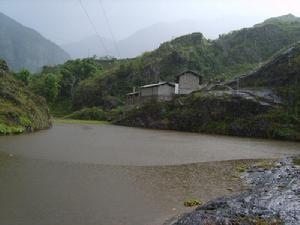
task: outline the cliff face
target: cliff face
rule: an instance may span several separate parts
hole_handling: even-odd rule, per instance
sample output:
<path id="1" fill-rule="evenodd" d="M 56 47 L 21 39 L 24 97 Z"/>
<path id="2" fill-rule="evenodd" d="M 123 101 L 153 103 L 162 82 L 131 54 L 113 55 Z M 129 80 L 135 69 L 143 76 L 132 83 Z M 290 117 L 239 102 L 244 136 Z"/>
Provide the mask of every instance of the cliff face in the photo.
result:
<path id="1" fill-rule="evenodd" d="M 47 128 L 51 126 L 50 116 L 48 108 L 46 102 L 43 98 L 36 96 L 29 91 L 23 84 L 15 80 L 12 76 L 8 71 L 8 67 L 4 61 L 0 61 L 0 135 L 7 134 L 19 133 L 41 129 Z"/>

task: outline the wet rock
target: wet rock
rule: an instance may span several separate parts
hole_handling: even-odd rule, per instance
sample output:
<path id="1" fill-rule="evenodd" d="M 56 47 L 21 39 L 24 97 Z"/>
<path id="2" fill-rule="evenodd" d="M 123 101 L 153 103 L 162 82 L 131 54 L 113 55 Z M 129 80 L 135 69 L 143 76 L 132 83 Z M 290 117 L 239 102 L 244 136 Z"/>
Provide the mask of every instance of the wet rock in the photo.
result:
<path id="1" fill-rule="evenodd" d="M 263 170 L 257 167 L 252 167 L 248 173 L 248 171 L 244 173 L 243 177 L 250 188 L 248 191 L 228 197 L 224 197 L 217 199 L 197 208 L 194 212 L 185 215 L 171 225 L 197 225 L 216 224 L 229 225 L 240 224 L 244 225 L 263 224 L 275 224 L 296 225 L 300 225 L 300 168 L 294 166 L 292 158 L 286 158 L 275 164 L 275 168 L 270 172 L 271 169 Z"/>

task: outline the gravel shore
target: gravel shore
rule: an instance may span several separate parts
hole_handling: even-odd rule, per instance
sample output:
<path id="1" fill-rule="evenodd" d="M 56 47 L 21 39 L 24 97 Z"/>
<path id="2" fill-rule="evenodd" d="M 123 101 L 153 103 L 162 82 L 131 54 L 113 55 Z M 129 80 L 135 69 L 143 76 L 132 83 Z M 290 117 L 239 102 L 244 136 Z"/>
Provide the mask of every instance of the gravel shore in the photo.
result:
<path id="1" fill-rule="evenodd" d="M 274 162 L 269 162 L 261 163 L 251 167 L 241 174 L 249 189 L 241 193 L 236 194 L 232 196 L 219 198 L 197 208 L 194 212 L 186 214 L 177 221 L 169 222 L 166 224 L 179 225 L 238 225 L 236 224 L 245 225 L 279 225 L 283 224 L 288 225 L 300 225 L 300 172 L 299 159 L 290 157 Z"/>

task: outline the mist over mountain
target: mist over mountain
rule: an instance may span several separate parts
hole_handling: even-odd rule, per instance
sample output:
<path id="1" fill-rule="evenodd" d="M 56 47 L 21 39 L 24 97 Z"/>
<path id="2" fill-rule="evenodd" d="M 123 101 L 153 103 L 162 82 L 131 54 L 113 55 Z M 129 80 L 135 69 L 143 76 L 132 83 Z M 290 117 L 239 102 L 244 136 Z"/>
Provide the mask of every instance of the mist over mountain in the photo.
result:
<path id="1" fill-rule="evenodd" d="M 117 53 L 118 52 L 114 52 L 114 41 L 107 38 L 101 37 L 96 36 L 98 35 L 94 35 L 83 39 L 77 42 L 75 42 L 63 45 L 60 47 L 62 48 L 71 55 L 72 58 L 87 58 L 95 55 L 100 56 L 105 56 L 107 55 L 106 48 L 108 51 L 108 55 L 116 55 Z M 101 43 L 105 45 L 106 49 L 105 49 Z"/>
<path id="2" fill-rule="evenodd" d="M 217 36 L 216 32 L 210 28 L 209 23 L 190 20 L 184 20 L 173 23 L 157 23 L 151 26 L 141 29 L 124 39 L 120 40 L 114 40 L 102 37 L 100 38 L 96 35 L 90 36 L 82 40 L 60 46 L 74 58 L 84 58 L 96 55 L 102 57 L 107 55 L 119 58 L 133 58 L 147 51 L 151 51 L 159 47 L 163 43 L 177 37 L 198 31 L 200 31 L 209 36 Z M 220 34 L 224 31 L 224 27 L 219 27 Z M 103 47 L 102 43 L 106 45 L 107 52 Z M 216 27 L 219 26 L 216 20 Z"/>
<path id="3" fill-rule="evenodd" d="M 47 65 L 54 65 L 62 63 L 71 57 L 56 44 L 48 40 L 34 30 L 24 26 L 0 12 L 0 58 L 6 60 L 8 64 L 11 69 L 16 71 L 20 70 L 24 68 L 28 69 L 34 72 L 39 70 L 42 66 Z"/>

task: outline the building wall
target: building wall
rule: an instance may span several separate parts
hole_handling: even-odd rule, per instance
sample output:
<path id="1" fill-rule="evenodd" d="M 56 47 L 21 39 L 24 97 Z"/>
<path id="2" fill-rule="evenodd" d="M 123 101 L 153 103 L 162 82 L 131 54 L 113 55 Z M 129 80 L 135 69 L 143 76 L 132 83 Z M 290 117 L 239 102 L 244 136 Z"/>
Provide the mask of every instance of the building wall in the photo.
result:
<path id="1" fill-rule="evenodd" d="M 146 97 L 157 96 L 158 94 L 158 86 L 153 86 L 155 87 L 143 88 L 141 91 L 141 95 L 142 97 Z"/>
<path id="2" fill-rule="evenodd" d="M 152 87 L 147 88 L 143 88 L 141 91 L 141 102 L 145 102 L 151 100 L 155 100 L 164 101 L 171 100 L 175 93 L 175 87 L 172 87 L 168 85 L 161 85 L 159 86 Z"/>
<path id="3" fill-rule="evenodd" d="M 199 90 L 199 85 L 200 79 L 199 77 L 194 75 L 190 73 L 187 73 L 179 77 L 179 94 L 189 94 L 194 91 Z"/>
<path id="4" fill-rule="evenodd" d="M 170 96 L 172 97 L 175 93 L 175 87 L 168 85 L 162 85 L 158 87 L 158 95 L 161 96 Z"/>

